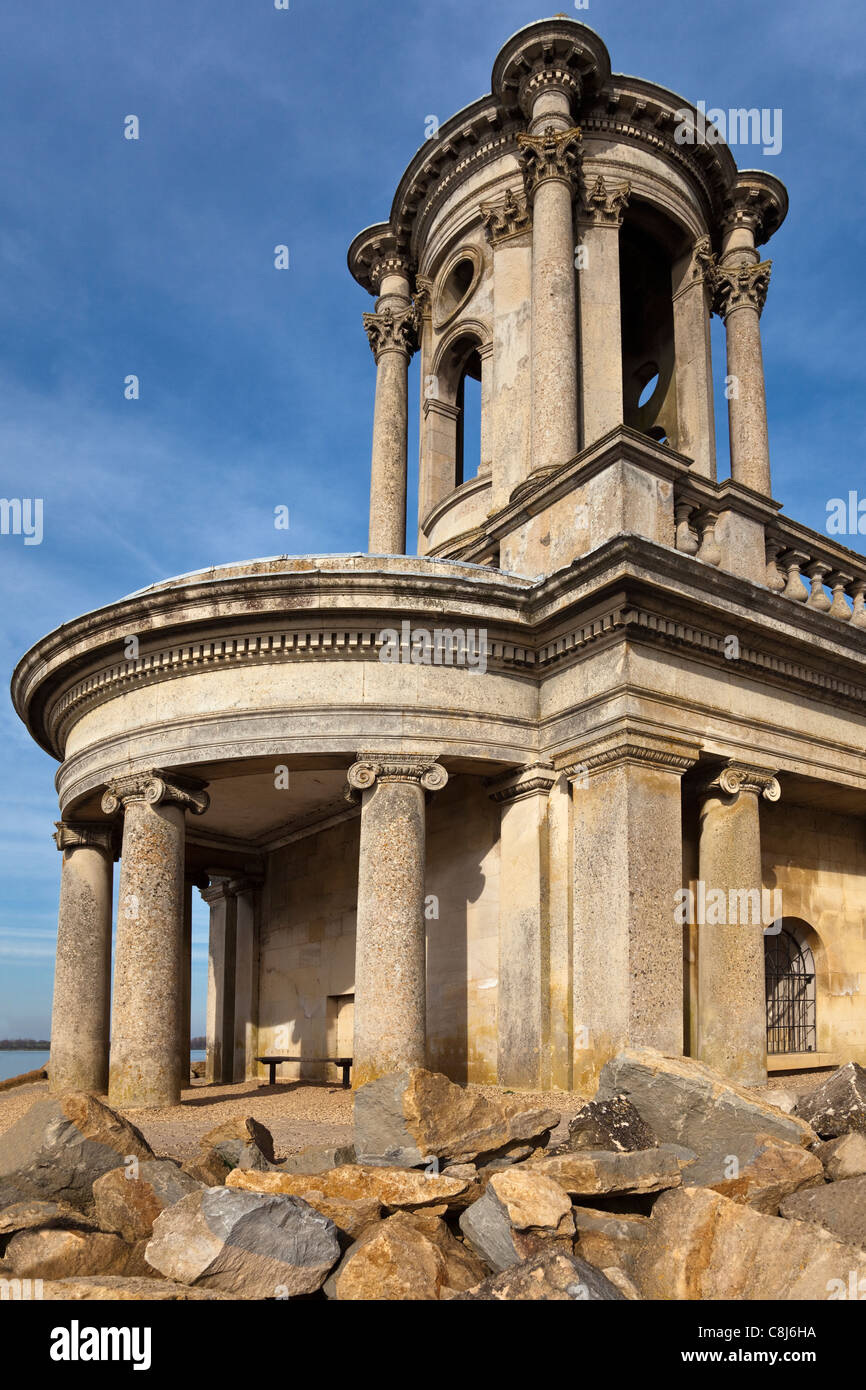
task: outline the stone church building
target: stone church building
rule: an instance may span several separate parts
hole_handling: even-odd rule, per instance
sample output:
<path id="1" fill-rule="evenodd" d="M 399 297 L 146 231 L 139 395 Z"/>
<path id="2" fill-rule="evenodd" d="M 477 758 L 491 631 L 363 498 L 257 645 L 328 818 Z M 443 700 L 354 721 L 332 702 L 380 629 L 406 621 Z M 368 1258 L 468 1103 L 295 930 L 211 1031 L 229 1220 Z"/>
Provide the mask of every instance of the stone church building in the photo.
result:
<path id="1" fill-rule="evenodd" d="M 52 1039 L 52 1085 L 102 1091 L 123 1107 L 173 1103 L 185 1078 L 189 1023 L 191 897 L 200 888 L 211 908 L 207 1074 L 215 1082 L 267 1076 L 258 1055 L 289 1055 L 278 1076 L 337 1079 L 328 1058 L 352 1056 L 355 1085 L 400 1066 L 425 1064 L 457 1080 L 591 1092 L 603 1062 L 628 1042 L 698 1057 L 745 1084 L 866 1055 L 866 559 L 786 515 L 772 488 L 760 327 L 772 273 L 764 248 L 787 214 L 786 190 L 772 174 L 737 167 L 728 145 L 708 139 L 697 110 L 653 81 L 614 74 L 604 43 L 586 26 L 561 16 L 525 27 L 495 57 L 490 91 L 444 123 L 409 162 L 386 220 L 354 238 L 348 266 L 374 300 L 363 322 L 376 364 L 369 553 L 253 560 L 172 578 L 62 625 L 24 655 L 13 677 L 14 705 L 35 739 L 58 760 L 60 907 Z M 419 354 L 421 389 L 417 544 L 406 540 L 409 360 Z M 724 320 L 730 460 L 716 458 L 710 315 Z M 480 441 L 466 406 L 480 393 Z M 111 880 L 118 857 L 120 880 L 116 923 Z"/>

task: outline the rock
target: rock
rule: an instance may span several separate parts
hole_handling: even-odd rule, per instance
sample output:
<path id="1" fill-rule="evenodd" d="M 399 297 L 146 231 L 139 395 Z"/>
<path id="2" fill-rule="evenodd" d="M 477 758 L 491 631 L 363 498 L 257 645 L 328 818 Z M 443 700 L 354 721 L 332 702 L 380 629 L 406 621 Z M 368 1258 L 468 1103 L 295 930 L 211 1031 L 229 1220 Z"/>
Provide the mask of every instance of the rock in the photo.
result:
<path id="1" fill-rule="evenodd" d="M 781 1216 L 815 1224 L 830 1232 L 839 1240 L 866 1249 L 866 1176 L 858 1176 L 797 1192 L 785 1198 L 781 1205 Z"/>
<path id="2" fill-rule="evenodd" d="M 817 1155 L 797 1145 L 759 1136 L 754 1155 L 739 1168 L 737 1175 L 706 1184 L 707 1187 L 735 1201 L 743 1203 L 767 1214 L 778 1215 L 780 1204 L 785 1197 L 802 1189 L 824 1184 L 823 1164 Z M 688 1168 L 683 1175 L 684 1185 L 693 1185 Z M 720 1166 L 725 1160 L 720 1156 Z"/>
<path id="3" fill-rule="evenodd" d="M 127 1168 L 117 1168 L 97 1179 L 93 1186 L 95 1213 L 100 1226 L 103 1230 L 119 1234 L 129 1242 L 150 1238 L 154 1221 L 162 1210 L 173 1205 L 186 1195 L 201 1188 L 202 1184 L 186 1173 L 171 1159 L 153 1159 L 139 1164 L 137 1176 L 133 1177 Z"/>
<path id="4" fill-rule="evenodd" d="M 625 1096 L 615 1096 L 608 1101 L 588 1101 L 568 1125 L 569 1138 L 564 1148 L 571 1149 L 612 1150 L 620 1152 L 633 1152 L 657 1147 L 656 1137 L 630 1101 Z"/>
<path id="5" fill-rule="evenodd" d="M 384 1168 L 374 1165 L 346 1165 L 316 1175 L 315 1188 L 326 1196 L 353 1200 L 374 1199 L 390 1210 L 424 1208 L 444 1202 L 450 1204 L 471 1187 L 466 1181 L 399 1168 Z M 227 1187 L 251 1192 L 300 1195 L 311 1187 L 309 1175 L 300 1174 L 244 1172 L 236 1170 L 227 1178 Z"/>
<path id="6" fill-rule="evenodd" d="M 565 1241 L 570 1254 L 574 1227 L 570 1201 L 560 1185 L 549 1178 L 527 1169 L 514 1168 L 492 1175 L 482 1196 L 460 1214 L 459 1225 L 467 1241 L 488 1267 L 499 1272 L 538 1253 L 543 1244 L 552 1240 Z"/>
<path id="7" fill-rule="evenodd" d="M 603 1274 L 623 1295 L 627 1299 L 631 1301 L 640 1300 L 641 1296 L 639 1291 L 627 1274 L 616 1266 L 602 1269 Z"/>
<path id="8" fill-rule="evenodd" d="M 63 1202 L 35 1200 L 14 1204 L 0 1210 L 0 1238 L 21 1230 L 37 1228 L 56 1228 L 86 1230 L 99 1230 L 99 1224 L 96 1218 Z"/>
<path id="9" fill-rule="evenodd" d="M 682 1181 L 680 1162 L 676 1155 L 663 1147 L 622 1153 L 606 1151 L 576 1150 L 534 1160 L 529 1166 L 533 1172 L 552 1178 L 567 1192 L 576 1197 L 596 1196 L 604 1194 L 629 1194 L 654 1193 L 679 1185 Z"/>
<path id="10" fill-rule="evenodd" d="M 144 1244 L 130 1245 L 114 1234 L 51 1227 L 21 1230 L 9 1239 L 0 1268 L 2 1276 L 29 1277 L 48 1279 L 107 1274 L 146 1276 L 151 1273 L 144 1261 Z"/>
<path id="11" fill-rule="evenodd" d="M 851 1132 L 822 1144 L 818 1152 L 824 1168 L 826 1178 L 830 1181 L 842 1180 L 866 1174 L 866 1135 L 859 1131 Z"/>
<path id="12" fill-rule="evenodd" d="M 190 1066 L 190 1074 L 192 1079 L 200 1079 L 204 1077 L 206 1073 L 206 1061 L 193 1061 Z"/>
<path id="13" fill-rule="evenodd" d="M 835 1071 L 828 1079 L 797 1101 L 796 1114 L 823 1138 L 834 1138 L 853 1131 L 866 1131 L 866 1069 L 853 1061 Z"/>
<path id="14" fill-rule="evenodd" d="M 207 1187 L 224 1185 L 228 1176 L 232 1169 L 223 1157 L 215 1150 L 207 1150 L 201 1152 L 196 1158 L 186 1160 L 181 1165 L 182 1171 L 196 1181 Z"/>
<path id="15" fill-rule="evenodd" d="M 371 1198 L 351 1199 L 334 1196 L 327 1196 L 319 1190 L 312 1189 L 303 1192 L 301 1196 L 304 1201 L 333 1222 L 339 1235 L 343 1240 L 355 1241 L 373 1224 L 377 1223 L 382 1217 L 382 1208 L 378 1200 Z M 430 1209 L 440 1215 L 445 1209 L 437 1207 Z"/>
<path id="16" fill-rule="evenodd" d="M 59 1098 L 36 1101 L 16 1124 L 0 1137 L 0 1208 L 29 1199 L 60 1199 L 82 1209 L 92 1201 L 92 1182 L 129 1158 L 149 1159 L 154 1156 L 142 1134 L 120 1115 L 92 1096 L 81 1093 L 69 1093 Z"/>
<path id="17" fill-rule="evenodd" d="M 207 1133 L 200 1141 L 201 1159 L 206 1163 L 210 1155 L 215 1153 L 223 1160 L 228 1170 L 239 1168 L 243 1170 L 267 1171 L 275 1164 L 273 1138 L 267 1128 L 252 1117 L 230 1119 Z"/>
<path id="18" fill-rule="evenodd" d="M 797 1102 L 796 1093 L 782 1089 L 771 1089 L 763 1091 L 763 1098 L 765 1102 L 789 1114 L 794 1112 Z"/>
<path id="19" fill-rule="evenodd" d="M 485 1270 L 474 1254 L 455 1238 L 442 1220 L 425 1214 L 400 1211 L 394 1214 L 364 1235 L 348 1252 L 326 1288 L 327 1295 L 340 1301 L 434 1301 L 469 1288 L 484 1278 Z"/>
<path id="20" fill-rule="evenodd" d="M 866 1276 L 866 1252 L 837 1240 L 817 1226 L 764 1214 L 707 1189 L 692 1187 L 664 1193 L 656 1200 L 645 1239 L 628 1272 L 643 1298 L 657 1300 L 827 1300 L 848 1287 L 852 1274 L 855 1282 Z"/>
<path id="21" fill-rule="evenodd" d="M 279 1171 L 292 1174 L 301 1174 L 314 1175 L 326 1170 L 355 1163 L 356 1155 L 353 1143 L 331 1147 L 311 1146 L 289 1157 L 278 1165 Z"/>
<path id="22" fill-rule="evenodd" d="M 704 1064 L 685 1057 L 669 1057 L 651 1049 L 627 1049 L 607 1063 L 603 1069 L 596 1100 L 607 1100 L 624 1093 L 662 1144 L 680 1144 L 698 1155 L 685 1180 L 698 1185 L 718 1181 L 727 1175 L 719 1165 L 719 1156 L 735 1156 L 743 1167 L 755 1153 L 757 1134 L 806 1146 L 814 1142 L 814 1133 L 802 1119 L 779 1111 L 753 1090 L 735 1085 Z"/>
<path id="23" fill-rule="evenodd" d="M 543 1143 L 561 1119 L 556 1111 L 525 1111 L 518 1102 L 490 1101 L 478 1092 L 456 1085 L 443 1075 L 417 1068 L 392 1073 L 360 1087 L 354 1097 L 355 1142 L 358 1162 L 422 1167 L 434 1156 L 442 1165 L 497 1156 L 511 1149 Z"/>
<path id="24" fill-rule="evenodd" d="M 649 1217 L 638 1215 L 614 1213 L 576 1205 L 572 1208 L 577 1238 L 576 1253 L 590 1264 L 607 1272 L 612 1267 L 625 1271 L 630 1268 L 639 1247 L 647 1238 Z"/>
<path id="25" fill-rule="evenodd" d="M 625 1295 L 600 1271 L 576 1256 L 555 1251 L 543 1253 L 484 1280 L 481 1284 L 458 1296 L 454 1301 L 624 1301 Z"/>
<path id="26" fill-rule="evenodd" d="M 209 1289 L 194 1289 L 184 1285 L 154 1277 L 128 1277 L 105 1275 L 49 1280 L 43 1284 L 41 1294 L 43 1301 L 236 1301 L 236 1296 Z"/>
<path id="27" fill-rule="evenodd" d="M 334 1224 L 298 1197 L 266 1195 L 220 1187 L 193 1192 L 159 1214 L 154 1223 L 153 1235 L 144 1252 L 148 1264 L 170 1280 L 189 1285 L 206 1287 L 251 1298 L 271 1298 L 311 1294 L 319 1289 L 341 1253 Z"/>

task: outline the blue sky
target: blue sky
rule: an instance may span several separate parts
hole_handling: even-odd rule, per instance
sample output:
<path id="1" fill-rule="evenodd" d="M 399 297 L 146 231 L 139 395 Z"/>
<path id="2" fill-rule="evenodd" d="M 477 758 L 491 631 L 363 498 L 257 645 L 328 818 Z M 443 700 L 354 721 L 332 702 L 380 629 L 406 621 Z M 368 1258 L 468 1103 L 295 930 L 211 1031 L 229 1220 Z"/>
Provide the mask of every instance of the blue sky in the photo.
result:
<path id="1" fill-rule="evenodd" d="M 0 496 L 44 498 L 44 541 L 26 548 L 21 537 L 0 536 L 1 663 L 7 679 L 19 655 L 52 626 L 156 580 L 209 564 L 276 553 L 364 549 L 374 366 L 359 320 L 371 302 L 346 272 L 345 252 L 356 231 L 387 216 L 397 180 L 422 139 L 429 114 L 443 119 L 487 91 L 494 54 L 510 34 L 546 12 L 520 0 L 295 0 L 282 12 L 270 0 L 5 0 L 0 27 Z M 847 0 L 684 6 L 677 0 L 596 0 L 576 11 L 562 6 L 602 34 L 616 70 L 649 78 L 707 106 L 782 108 L 784 141 L 777 157 L 735 147 L 740 165 L 768 168 L 787 182 L 792 212 L 768 251 L 776 263 L 763 325 L 775 495 L 796 518 L 823 531 L 828 497 L 860 488 L 866 414 L 863 389 L 864 231 L 859 180 L 864 166 L 866 11 Z M 0 723 L 5 774 L 0 789 L 0 1036 L 47 1033 L 60 859 L 49 837 L 57 814 L 52 760 L 39 751 L 4 701 Z M 199 903 L 195 926 L 193 1028 L 203 1029 L 207 914 Z M 275 505 L 290 507 L 289 538 L 272 528 Z M 274 270 L 273 247 L 289 245 L 291 269 Z M 139 116 L 140 140 L 123 139 L 124 117 Z M 140 400 L 124 400 L 124 377 L 140 377 Z M 715 329 L 716 370 L 723 363 L 723 338 Z"/>

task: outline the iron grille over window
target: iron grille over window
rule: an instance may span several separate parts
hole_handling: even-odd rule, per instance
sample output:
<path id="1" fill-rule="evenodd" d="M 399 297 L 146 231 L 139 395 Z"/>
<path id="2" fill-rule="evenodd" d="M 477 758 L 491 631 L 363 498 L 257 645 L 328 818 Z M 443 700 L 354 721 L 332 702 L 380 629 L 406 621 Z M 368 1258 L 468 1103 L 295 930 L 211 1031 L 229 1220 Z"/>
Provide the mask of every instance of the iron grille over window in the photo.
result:
<path id="1" fill-rule="evenodd" d="M 783 929 L 778 934 L 765 936 L 765 964 L 767 1015 L 767 1051 L 772 1055 L 816 1051 L 816 1008 L 814 959 L 809 946 L 800 944 L 790 932 Z"/>

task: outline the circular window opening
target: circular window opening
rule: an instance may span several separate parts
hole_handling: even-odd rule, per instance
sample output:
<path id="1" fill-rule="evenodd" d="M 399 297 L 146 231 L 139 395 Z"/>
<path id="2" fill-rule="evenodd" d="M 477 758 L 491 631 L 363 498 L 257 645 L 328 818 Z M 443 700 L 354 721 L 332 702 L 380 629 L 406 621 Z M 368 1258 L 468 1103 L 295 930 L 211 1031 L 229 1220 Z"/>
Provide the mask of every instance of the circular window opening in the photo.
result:
<path id="1" fill-rule="evenodd" d="M 457 261 L 448 274 L 440 291 L 437 316 L 440 324 L 450 319 L 468 298 L 474 287 L 480 267 L 472 257 L 464 255 Z"/>

